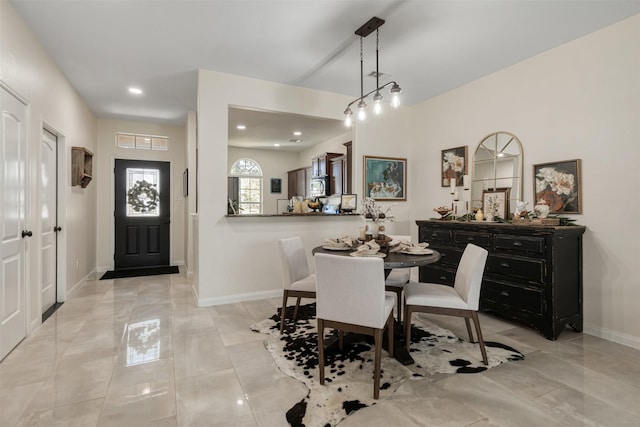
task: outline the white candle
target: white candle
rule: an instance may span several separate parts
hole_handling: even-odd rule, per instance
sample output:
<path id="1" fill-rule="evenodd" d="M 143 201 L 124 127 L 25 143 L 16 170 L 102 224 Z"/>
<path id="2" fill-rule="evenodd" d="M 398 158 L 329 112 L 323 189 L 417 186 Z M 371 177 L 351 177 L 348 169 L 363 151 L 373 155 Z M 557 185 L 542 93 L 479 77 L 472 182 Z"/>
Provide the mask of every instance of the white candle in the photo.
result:
<path id="1" fill-rule="evenodd" d="M 450 181 L 450 192 L 452 195 L 455 191 L 456 187 L 456 180 L 455 178 L 451 178 Z"/>
<path id="2" fill-rule="evenodd" d="M 454 201 L 458 201 L 459 199 L 459 195 L 458 191 L 456 191 L 453 193 L 453 197 Z"/>
<path id="3" fill-rule="evenodd" d="M 469 175 L 464 175 L 463 178 L 463 186 L 464 190 L 469 190 L 470 188 Z"/>

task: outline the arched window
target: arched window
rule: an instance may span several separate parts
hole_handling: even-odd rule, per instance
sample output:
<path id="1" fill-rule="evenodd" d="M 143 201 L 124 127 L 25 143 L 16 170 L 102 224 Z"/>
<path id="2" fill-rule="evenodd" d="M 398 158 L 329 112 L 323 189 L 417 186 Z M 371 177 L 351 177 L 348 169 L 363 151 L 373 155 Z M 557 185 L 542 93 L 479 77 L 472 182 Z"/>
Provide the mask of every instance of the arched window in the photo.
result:
<path id="1" fill-rule="evenodd" d="M 239 214 L 262 214 L 262 190 L 263 186 L 262 171 L 260 165 L 253 160 L 244 158 L 236 161 L 231 168 L 230 175 L 237 180 L 238 195 L 233 195 L 230 194 L 231 201 L 228 203 L 234 204 L 233 209 Z M 237 196 L 237 200 L 233 197 Z"/>

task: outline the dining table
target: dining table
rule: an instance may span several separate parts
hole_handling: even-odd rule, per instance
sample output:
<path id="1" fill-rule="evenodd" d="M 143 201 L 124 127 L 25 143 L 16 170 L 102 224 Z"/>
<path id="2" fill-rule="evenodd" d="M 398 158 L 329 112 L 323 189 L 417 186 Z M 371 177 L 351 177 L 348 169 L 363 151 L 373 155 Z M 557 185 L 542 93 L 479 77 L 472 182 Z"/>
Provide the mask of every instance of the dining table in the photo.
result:
<path id="1" fill-rule="evenodd" d="M 398 251 L 391 251 L 392 246 L 381 247 L 379 253 L 385 255 L 373 255 L 383 257 L 385 279 L 393 269 L 419 267 L 438 262 L 441 256 L 439 252 L 435 250 L 427 248 L 427 254 L 402 252 Z M 404 365 L 410 365 L 415 362 L 406 349 L 404 333 L 402 326 L 397 320 L 394 320 L 394 358 Z M 319 253 L 348 256 L 357 251 L 357 247 L 347 248 L 329 248 L 326 244 L 312 248 L 312 255 Z M 330 339 L 327 345 L 332 346 L 336 345 L 336 340 Z"/>

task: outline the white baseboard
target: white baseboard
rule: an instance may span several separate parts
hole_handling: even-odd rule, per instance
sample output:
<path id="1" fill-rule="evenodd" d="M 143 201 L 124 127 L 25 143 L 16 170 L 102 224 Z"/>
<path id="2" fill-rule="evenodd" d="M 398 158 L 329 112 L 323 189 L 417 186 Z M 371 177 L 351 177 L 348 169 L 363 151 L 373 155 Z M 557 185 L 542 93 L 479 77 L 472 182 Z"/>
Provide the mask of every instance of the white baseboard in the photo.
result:
<path id="1" fill-rule="evenodd" d="M 282 296 L 282 288 L 277 290 L 273 290 L 251 293 L 239 294 L 210 298 L 197 298 L 199 308 L 200 307 L 212 306 L 246 301 L 257 300 Z"/>
<path id="2" fill-rule="evenodd" d="M 99 274 L 97 270 L 91 270 L 93 271 L 89 272 L 86 276 L 81 279 L 70 288 L 67 289 L 65 295 L 65 300 L 67 299 L 79 290 L 87 281 L 91 280 L 95 280 L 97 275 Z"/>
<path id="3" fill-rule="evenodd" d="M 637 349 L 640 349 L 640 338 L 606 328 L 598 326 L 590 325 L 585 324 L 583 329 L 584 333 L 602 338 L 606 340 L 614 342 L 630 347 Z"/>

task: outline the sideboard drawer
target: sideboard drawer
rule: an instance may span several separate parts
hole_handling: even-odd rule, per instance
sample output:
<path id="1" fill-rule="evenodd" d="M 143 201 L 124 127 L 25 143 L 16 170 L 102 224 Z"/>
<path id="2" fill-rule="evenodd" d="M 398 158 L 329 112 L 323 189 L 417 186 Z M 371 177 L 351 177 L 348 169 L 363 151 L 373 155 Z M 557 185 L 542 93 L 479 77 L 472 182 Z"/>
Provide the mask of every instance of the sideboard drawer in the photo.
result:
<path id="1" fill-rule="evenodd" d="M 450 247 L 432 247 L 439 252 L 441 256 L 439 263 L 444 264 L 450 265 L 455 269 L 458 265 L 462 256 L 463 250 L 461 249 Z"/>
<path id="2" fill-rule="evenodd" d="M 433 243 L 433 242 L 449 244 L 451 239 L 451 234 L 449 230 L 435 229 L 427 229 L 420 233 L 419 240 L 420 242 L 424 242 Z"/>
<path id="3" fill-rule="evenodd" d="M 459 244 L 466 244 L 470 243 L 481 247 L 488 248 L 490 245 L 490 234 L 475 232 L 467 232 L 455 231 L 454 239 L 454 243 Z"/>
<path id="4" fill-rule="evenodd" d="M 496 234 L 495 239 L 495 248 L 498 250 L 512 250 L 520 252 L 526 252 L 530 253 L 543 254 L 545 245 L 545 239 L 542 237 L 534 237 L 510 235 L 506 235 Z"/>
<path id="5" fill-rule="evenodd" d="M 487 259 L 487 272 L 502 275 L 509 278 L 520 278 L 527 281 L 541 284 L 545 284 L 545 276 L 546 270 L 545 265 L 545 261 L 541 259 L 528 258 L 513 256 L 490 254 Z"/>
<path id="6" fill-rule="evenodd" d="M 455 279 L 455 270 L 439 267 L 432 267 L 427 266 L 419 268 L 419 278 L 420 282 L 441 284 L 446 285 L 453 286 Z"/>
<path id="7" fill-rule="evenodd" d="M 489 280 L 484 280 L 482 284 L 481 293 L 481 298 L 484 300 L 492 301 L 499 305 L 503 306 L 516 307 L 521 310 L 536 314 L 542 313 L 543 305 L 543 291 L 540 289 L 521 287 Z"/>

